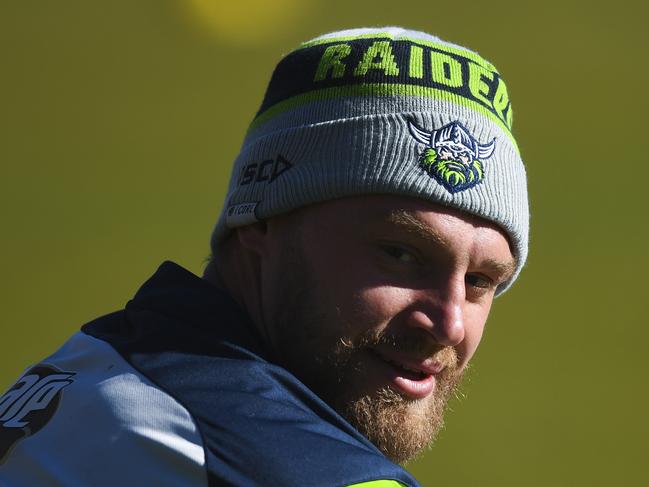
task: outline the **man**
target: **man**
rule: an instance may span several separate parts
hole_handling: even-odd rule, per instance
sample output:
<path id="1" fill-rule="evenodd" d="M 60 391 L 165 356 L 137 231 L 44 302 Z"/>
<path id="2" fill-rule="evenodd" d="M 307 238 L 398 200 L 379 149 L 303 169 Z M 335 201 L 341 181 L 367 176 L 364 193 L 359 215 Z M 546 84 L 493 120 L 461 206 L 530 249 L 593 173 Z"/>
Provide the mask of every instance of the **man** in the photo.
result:
<path id="1" fill-rule="evenodd" d="M 213 485 L 416 486 L 416 481 L 397 464 L 411 459 L 431 442 L 441 426 L 444 407 L 478 345 L 493 298 L 514 283 L 527 254 L 528 217 L 525 172 L 511 131 L 512 112 L 504 82 L 493 66 L 474 53 L 424 33 L 392 28 L 340 31 L 311 40 L 283 58 L 276 68 L 261 107 L 247 134 L 234 168 L 224 210 L 212 236 L 213 256 L 202 279 L 167 261 L 122 310 L 87 324 L 55 354 L 27 371 L 0 400 L 0 485 Z"/>

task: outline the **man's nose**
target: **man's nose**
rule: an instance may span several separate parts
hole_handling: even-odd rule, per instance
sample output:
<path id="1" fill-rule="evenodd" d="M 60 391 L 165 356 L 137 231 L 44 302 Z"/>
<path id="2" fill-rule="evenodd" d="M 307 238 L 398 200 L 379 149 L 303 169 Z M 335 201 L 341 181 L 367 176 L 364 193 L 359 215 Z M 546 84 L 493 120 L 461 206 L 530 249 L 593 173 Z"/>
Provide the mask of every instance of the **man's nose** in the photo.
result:
<path id="1" fill-rule="evenodd" d="M 423 290 L 419 307 L 409 315 L 409 325 L 423 329 L 429 333 L 438 344 L 448 346 L 456 346 L 464 340 L 465 332 L 464 311 L 465 291 L 463 285 L 453 284 L 444 290 Z"/>

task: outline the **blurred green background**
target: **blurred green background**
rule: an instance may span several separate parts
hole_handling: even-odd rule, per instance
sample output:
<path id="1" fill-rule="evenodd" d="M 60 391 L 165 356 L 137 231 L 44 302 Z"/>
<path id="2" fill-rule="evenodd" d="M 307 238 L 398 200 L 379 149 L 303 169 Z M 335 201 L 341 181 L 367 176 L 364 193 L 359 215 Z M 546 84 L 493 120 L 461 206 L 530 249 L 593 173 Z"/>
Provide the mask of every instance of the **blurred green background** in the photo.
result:
<path id="1" fill-rule="evenodd" d="M 515 108 L 514 131 L 528 168 L 532 208 L 532 234 L 530 262 L 516 286 L 497 301 L 463 399 L 454 403 L 445 430 L 431 451 L 409 467 L 424 485 L 485 486 L 571 486 L 646 485 L 649 400 L 647 354 L 648 228 L 647 86 L 649 86 L 647 2 L 549 0 L 541 2 L 494 0 L 487 2 L 292 0 L 240 0 L 229 2 L 203 0 L 5 1 L 0 2 L 0 132 L 1 299 L 0 389 L 7 388 L 26 366 L 49 354 L 84 322 L 121 307 L 163 259 L 171 259 L 199 274 L 209 250 L 208 239 L 223 199 L 230 168 L 248 123 L 257 109 L 274 64 L 297 43 L 327 31 L 358 26 L 401 25 L 428 31 L 472 48 L 496 64 L 506 80 Z"/>

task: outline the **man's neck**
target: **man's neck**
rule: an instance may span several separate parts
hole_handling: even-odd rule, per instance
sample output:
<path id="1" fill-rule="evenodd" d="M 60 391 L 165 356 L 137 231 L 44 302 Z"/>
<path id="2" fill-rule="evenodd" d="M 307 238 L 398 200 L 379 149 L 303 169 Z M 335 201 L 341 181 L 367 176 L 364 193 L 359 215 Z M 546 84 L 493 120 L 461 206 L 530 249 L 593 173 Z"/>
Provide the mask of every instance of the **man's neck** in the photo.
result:
<path id="1" fill-rule="evenodd" d="M 239 247 L 236 242 L 229 241 L 224 243 L 218 254 L 213 255 L 203 274 L 202 278 L 218 288 L 227 292 L 248 315 L 267 346 L 271 344 L 265 324 L 260 288 L 260 266 L 255 256 Z"/>

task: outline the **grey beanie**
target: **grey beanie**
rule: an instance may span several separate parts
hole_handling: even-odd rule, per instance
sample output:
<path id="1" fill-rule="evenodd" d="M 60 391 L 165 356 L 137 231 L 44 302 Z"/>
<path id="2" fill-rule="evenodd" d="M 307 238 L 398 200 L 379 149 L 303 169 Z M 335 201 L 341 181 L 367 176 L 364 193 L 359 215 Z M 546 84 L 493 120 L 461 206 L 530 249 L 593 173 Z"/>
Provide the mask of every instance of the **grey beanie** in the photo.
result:
<path id="1" fill-rule="evenodd" d="M 234 166 L 224 207 L 212 236 L 212 249 L 233 229 L 314 203 L 347 196 L 367 194 L 407 195 L 452 207 L 497 223 L 509 237 L 517 263 L 515 275 L 497 289 L 497 294 L 504 292 L 515 280 L 526 260 L 528 243 L 529 217 L 525 170 L 511 131 L 512 110 L 505 84 L 494 66 L 474 52 L 425 33 L 394 27 L 356 29 L 330 33 L 304 43 L 284 57 L 276 67 L 260 109 L 250 127 Z"/>

